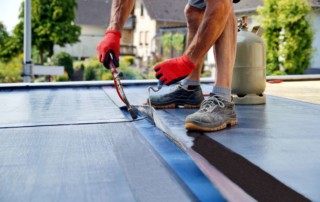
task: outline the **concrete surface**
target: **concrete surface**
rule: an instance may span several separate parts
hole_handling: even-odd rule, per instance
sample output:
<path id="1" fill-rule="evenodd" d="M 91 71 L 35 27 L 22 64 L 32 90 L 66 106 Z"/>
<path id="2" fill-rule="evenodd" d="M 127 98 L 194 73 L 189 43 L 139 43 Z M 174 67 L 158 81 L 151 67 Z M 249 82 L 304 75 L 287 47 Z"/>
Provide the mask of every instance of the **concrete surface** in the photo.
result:
<path id="1" fill-rule="evenodd" d="M 267 83 L 265 94 L 283 97 L 286 98 L 293 99 L 301 101 L 308 102 L 316 104 L 320 104 L 320 81 L 289 81 L 291 82 L 271 83 Z"/>

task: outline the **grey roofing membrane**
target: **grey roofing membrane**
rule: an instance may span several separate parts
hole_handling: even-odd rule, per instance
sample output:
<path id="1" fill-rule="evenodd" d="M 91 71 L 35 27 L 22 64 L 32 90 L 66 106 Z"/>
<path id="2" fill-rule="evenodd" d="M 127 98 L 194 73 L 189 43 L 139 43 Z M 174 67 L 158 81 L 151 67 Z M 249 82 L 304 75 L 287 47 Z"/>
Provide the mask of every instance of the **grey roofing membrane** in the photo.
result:
<path id="1" fill-rule="evenodd" d="M 1 129 L 0 142 L 1 142 L 0 157 L 0 201 L 190 201 L 190 197 L 168 170 L 146 142 L 139 136 L 138 132 L 132 129 L 128 124 L 118 123 L 119 124 L 101 124 L 93 125 L 38 127 L 10 129 Z"/>
<path id="2" fill-rule="evenodd" d="M 1 115 L 0 130 L 0 201 L 189 201 L 193 199 L 188 192 L 168 169 L 152 148 L 132 125 L 119 109 L 113 105 L 101 88 L 63 88 L 61 89 L 47 89 L 1 90 L 0 95 L 0 111 Z"/>
<path id="3" fill-rule="evenodd" d="M 52 89 L 48 88 L 32 89 L 8 89 L 0 91 L 0 112 L 6 116 L 0 120 L 0 127 L 28 126 L 60 124 L 92 123 L 103 122 L 109 122 L 124 121 L 128 119 L 121 113 L 119 108 L 115 107 L 111 101 L 100 88 L 95 87 L 91 88 L 65 88 L 61 89 L 57 88 Z"/>
<path id="4" fill-rule="evenodd" d="M 192 149 L 203 156 L 212 164 L 249 194 L 260 201 L 308 201 L 308 199 L 319 202 L 320 198 L 319 186 L 320 188 L 320 143 L 319 122 L 320 106 L 313 104 L 286 99 L 278 97 L 268 96 L 266 105 L 238 105 L 236 108 L 238 114 L 239 124 L 232 128 L 212 133 L 205 133 L 187 132 L 184 128 L 184 120 L 187 115 L 197 110 L 191 109 L 173 109 L 157 110 L 159 115 L 171 130 L 176 139 L 182 143 L 186 138 L 180 138 L 184 136 L 193 138 L 193 142 Z M 140 104 L 147 99 L 147 91 L 145 87 L 127 87 L 127 97 L 135 104 Z M 211 91 L 212 85 L 205 84 L 202 88 L 205 94 Z M 160 93 L 168 92 L 169 88 L 164 88 Z"/>
<path id="5" fill-rule="evenodd" d="M 224 201 L 223 197 L 187 155 L 147 120 L 140 117 L 134 123 L 114 103 L 101 87 L 39 87 L 11 88 L 7 86 L 0 89 L 0 201 L 195 201 L 200 199 L 220 201 Z M 114 88 L 112 93 L 116 95 Z"/>
<path id="6" fill-rule="evenodd" d="M 181 179 L 188 175 L 175 173 L 167 163 L 165 159 L 177 164 L 186 157 L 170 156 L 172 149 L 167 150 L 164 157 L 155 149 L 170 140 L 153 141 L 159 134 L 146 123 L 146 119 L 141 118 L 131 123 L 129 116 L 117 106 L 117 95 L 112 87 L 41 87 L 11 88 L 7 86 L 0 89 L 0 201 L 63 201 L 186 201 L 195 200 L 195 196 Z M 184 117 L 196 110 L 189 109 L 175 109 L 157 110 L 157 113 L 172 131 L 171 138 L 189 154 L 196 154 L 201 158 L 191 158 L 201 167 L 206 162 L 217 169 L 242 189 L 258 201 L 320 201 L 320 146 L 319 119 L 320 106 L 267 95 L 267 105 L 236 106 L 239 122 L 237 126 L 213 133 L 205 133 L 189 132 L 184 129 Z M 147 85 L 130 85 L 124 87 L 127 96 L 132 105 L 141 105 L 148 98 Z M 205 84 L 201 86 L 205 94 L 211 92 L 211 85 Z M 137 124 L 148 125 L 142 132 L 137 129 Z M 166 87 L 159 93 L 165 93 L 170 89 Z M 183 170 L 192 177 L 195 173 Z M 210 171 L 203 171 L 212 179 Z M 146 136 L 156 135 L 148 140 Z"/>

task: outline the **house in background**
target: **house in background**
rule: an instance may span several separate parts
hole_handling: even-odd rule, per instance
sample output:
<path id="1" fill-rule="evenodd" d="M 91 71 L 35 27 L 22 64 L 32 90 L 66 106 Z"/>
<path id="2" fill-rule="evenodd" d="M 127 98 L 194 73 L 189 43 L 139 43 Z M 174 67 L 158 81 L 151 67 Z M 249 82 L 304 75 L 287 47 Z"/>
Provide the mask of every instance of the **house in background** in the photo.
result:
<path id="1" fill-rule="evenodd" d="M 80 42 L 72 45 L 68 45 L 64 47 L 56 46 L 54 48 L 54 52 L 59 52 L 64 51 L 72 55 L 73 57 L 81 59 L 91 57 L 97 55 L 96 47 L 103 37 L 104 37 L 106 29 L 110 20 L 112 0 L 77 0 L 78 7 L 77 7 L 75 23 L 81 27 L 81 31 Z M 122 46 L 121 48 L 123 53 L 127 55 L 135 55 L 136 51 L 133 46 L 133 33 L 135 26 L 135 17 L 133 13 L 129 17 L 122 31 L 122 35 L 121 42 Z"/>
<path id="2" fill-rule="evenodd" d="M 174 0 L 174 4 L 172 0 L 137 0 L 134 12 L 136 16 L 136 26 L 133 35 L 133 43 L 137 48 L 137 56 L 142 58 L 145 62 L 153 53 L 160 54 L 161 50 L 160 40 L 161 38 L 160 29 L 163 27 L 186 27 L 186 21 L 184 15 L 184 10 L 187 0 Z"/>
<path id="3" fill-rule="evenodd" d="M 160 40 L 164 30 L 169 30 L 172 32 L 184 30 L 183 33 L 186 34 L 186 20 L 184 14 L 184 10 L 187 0 L 175 0 L 174 3 L 170 0 L 136 0 L 135 6 L 122 31 L 121 46 L 120 55 L 133 55 L 144 61 L 148 61 L 153 54 L 162 54 Z M 55 46 L 54 51 L 59 52 L 64 51 L 69 53 L 74 57 L 81 59 L 96 56 L 96 46 L 103 37 L 108 24 L 110 20 L 110 15 L 112 0 L 77 0 L 78 6 L 75 23 L 81 26 L 81 31 L 80 42 L 75 44 L 64 47 Z M 237 17 L 248 16 L 249 29 L 258 24 L 257 19 L 257 6 L 263 6 L 263 0 L 243 0 L 233 6 Z M 313 10 L 314 15 L 313 26 L 315 33 L 313 45 L 315 50 L 311 64 L 311 69 L 320 69 L 320 61 L 319 57 L 320 53 L 320 0 L 310 0 Z M 205 64 L 209 67 L 214 66 L 214 61 L 213 54 L 208 54 Z M 212 53 L 212 49 L 208 52 Z"/>
<path id="4" fill-rule="evenodd" d="M 120 55 L 133 55 L 145 61 L 151 56 L 153 52 L 159 52 L 160 42 L 160 28 L 165 27 L 186 26 L 186 23 L 184 15 L 184 8 L 188 0 L 175 0 L 174 3 L 170 0 L 137 0 L 135 6 L 122 31 L 121 46 Z M 77 0 L 78 6 L 76 13 L 76 18 L 75 23 L 81 26 L 81 31 L 80 42 L 72 45 L 68 45 L 64 47 L 55 46 L 54 51 L 57 52 L 65 51 L 77 58 L 87 58 L 92 56 L 96 56 L 96 46 L 103 37 L 108 24 L 110 20 L 110 16 L 112 0 Z"/>

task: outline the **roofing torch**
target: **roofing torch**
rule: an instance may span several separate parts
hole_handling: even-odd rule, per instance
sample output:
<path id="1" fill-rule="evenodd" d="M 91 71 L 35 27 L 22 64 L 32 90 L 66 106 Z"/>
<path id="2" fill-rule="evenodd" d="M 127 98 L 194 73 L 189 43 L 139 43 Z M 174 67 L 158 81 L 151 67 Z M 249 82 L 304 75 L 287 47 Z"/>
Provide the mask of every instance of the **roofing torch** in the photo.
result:
<path id="1" fill-rule="evenodd" d="M 125 104 L 132 118 L 133 119 L 137 119 L 137 115 L 136 112 L 135 112 L 127 99 L 127 98 L 123 89 L 120 79 L 121 72 L 118 72 L 116 67 L 115 64 L 115 58 L 112 52 L 108 52 L 107 54 L 109 54 L 109 60 L 107 59 L 108 57 L 106 56 L 103 64 L 105 67 L 110 69 L 113 77 L 114 83 L 114 85 L 119 97 Z"/>

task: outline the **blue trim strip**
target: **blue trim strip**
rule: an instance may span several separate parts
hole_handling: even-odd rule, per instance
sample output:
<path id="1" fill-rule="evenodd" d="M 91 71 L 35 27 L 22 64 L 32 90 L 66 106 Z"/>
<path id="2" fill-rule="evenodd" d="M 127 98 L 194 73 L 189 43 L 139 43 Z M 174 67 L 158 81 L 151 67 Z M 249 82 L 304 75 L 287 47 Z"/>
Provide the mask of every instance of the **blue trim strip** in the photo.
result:
<path id="1" fill-rule="evenodd" d="M 140 120 L 142 121 L 132 122 L 135 126 L 155 150 L 182 181 L 199 201 L 210 201 L 221 202 L 226 200 L 219 191 L 203 173 L 188 154 L 179 147 L 171 140 L 167 137 L 157 128 L 148 121 L 146 120 Z"/>

